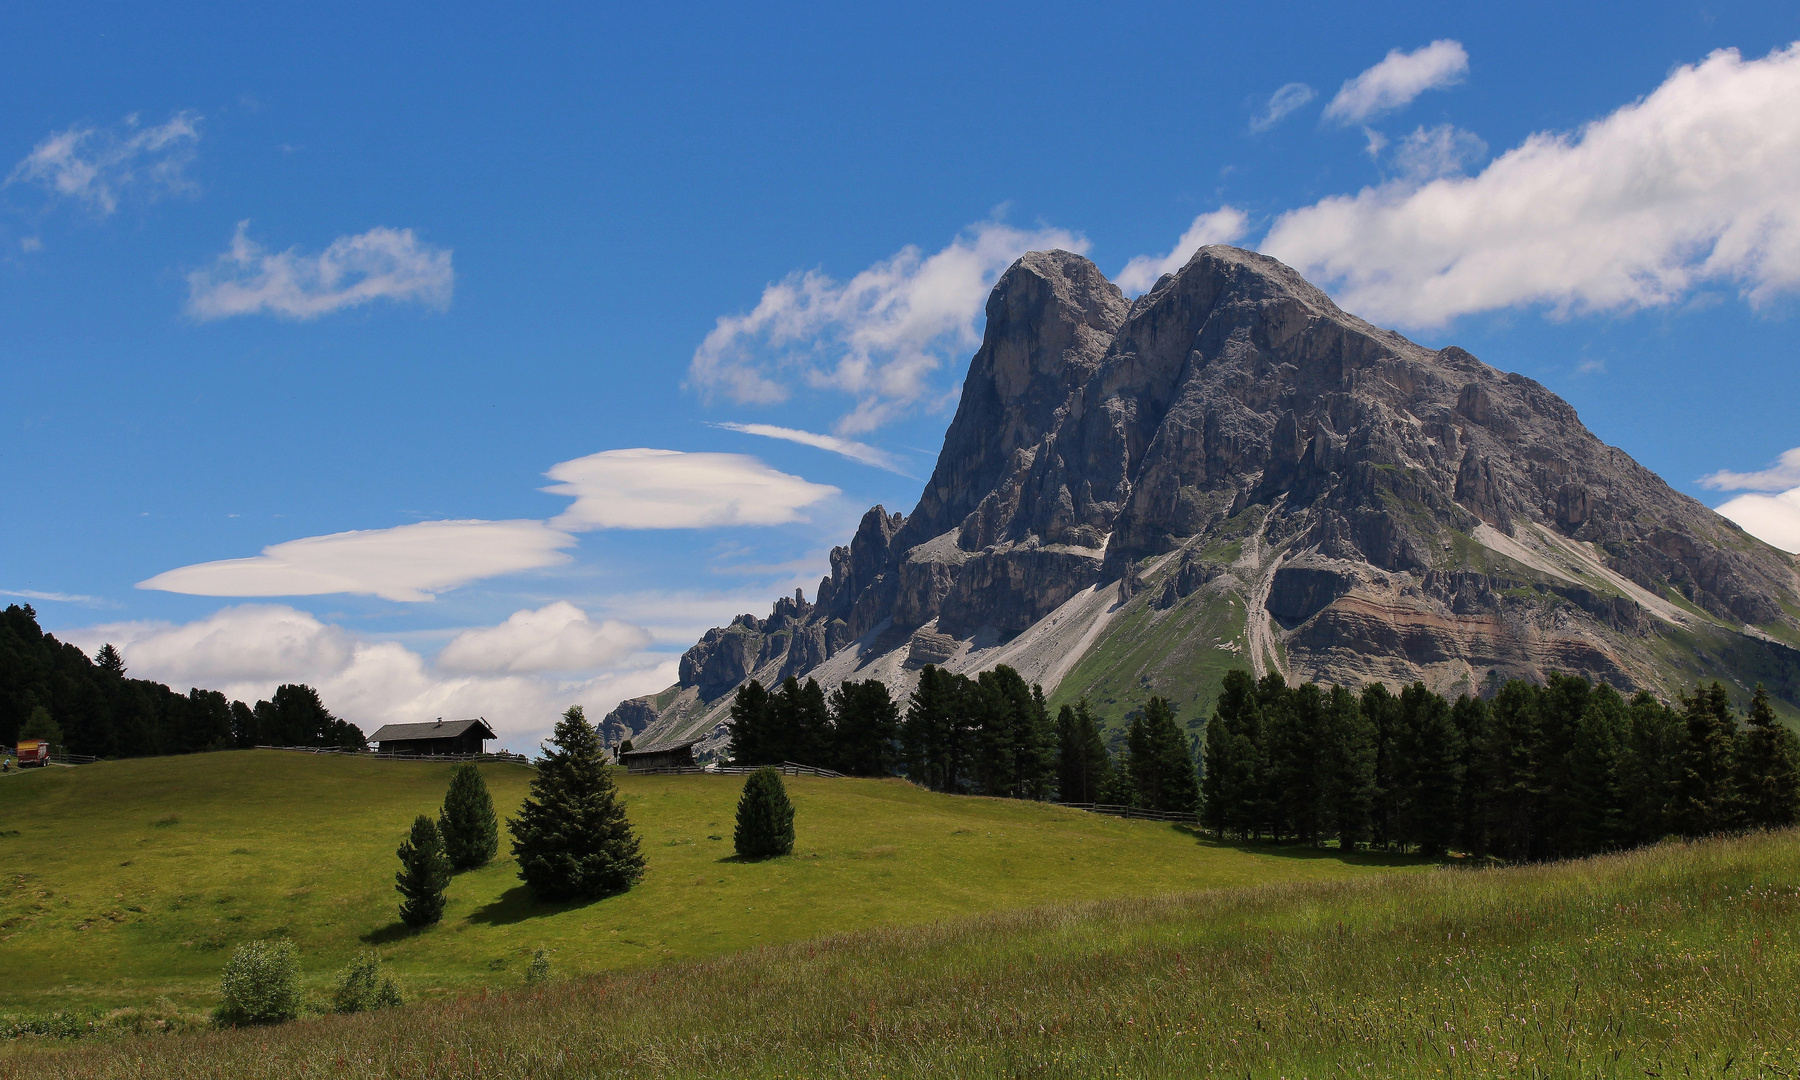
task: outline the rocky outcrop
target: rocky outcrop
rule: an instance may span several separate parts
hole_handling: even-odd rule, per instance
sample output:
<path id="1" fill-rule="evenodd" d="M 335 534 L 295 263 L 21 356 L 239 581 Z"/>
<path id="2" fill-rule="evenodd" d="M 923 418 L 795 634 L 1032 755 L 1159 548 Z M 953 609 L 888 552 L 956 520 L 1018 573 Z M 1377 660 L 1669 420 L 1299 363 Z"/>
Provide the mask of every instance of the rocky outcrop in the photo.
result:
<path id="1" fill-rule="evenodd" d="M 783 599 L 766 620 L 745 616 L 708 634 L 682 659 L 681 687 L 715 703 L 747 677 L 879 671 L 903 681 L 924 664 L 1038 663 L 1046 678 L 1079 680 L 1065 690 L 1122 709 L 1149 684 L 1178 668 L 1200 684 L 1227 654 L 1256 669 L 1281 668 L 1301 679 L 1423 678 L 1441 688 L 1478 688 L 1500 678 L 1572 669 L 1628 687 L 1672 688 L 1667 658 L 1705 635 L 1737 635 L 1764 651 L 1800 644 L 1800 581 L 1793 558 L 1755 540 L 1588 432 L 1568 404 L 1531 379 L 1494 370 L 1456 346 L 1433 351 L 1346 313 L 1287 266 L 1252 251 L 1209 246 L 1131 303 L 1087 260 L 1064 251 L 1027 254 L 1002 276 L 987 304 L 988 323 L 935 469 L 910 517 L 871 509 L 848 546 L 836 549 L 814 604 Z M 1133 673 L 1073 657 L 1027 658 L 1012 639 L 1138 664 Z M 1131 650 L 1105 648 L 1112 634 L 1151 635 Z M 1182 664 L 1152 662 L 1158 633 Z M 718 722 L 719 713 L 694 707 L 687 723 Z M 1067 619 L 1088 620 L 1073 638 Z M 1777 691 L 1800 701 L 1800 684 Z"/>

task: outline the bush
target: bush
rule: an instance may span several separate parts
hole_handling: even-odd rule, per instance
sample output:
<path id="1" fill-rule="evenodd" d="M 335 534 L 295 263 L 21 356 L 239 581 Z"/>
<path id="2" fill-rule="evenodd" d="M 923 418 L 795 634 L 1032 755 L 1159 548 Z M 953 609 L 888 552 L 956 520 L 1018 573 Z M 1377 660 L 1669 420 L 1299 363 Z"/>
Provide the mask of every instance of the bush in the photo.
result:
<path id="1" fill-rule="evenodd" d="M 454 773 L 437 823 L 451 865 L 456 872 L 473 869 L 488 863 L 498 851 L 498 822 L 491 798 L 477 765 L 465 762 Z"/>
<path id="2" fill-rule="evenodd" d="M 535 985 L 547 982 L 550 976 L 550 963 L 546 949 L 539 948 L 534 951 L 533 956 L 524 974 L 524 981 L 526 985 Z"/>
<path id="3" fill-rule="evenodd" d="M 538 901 L 589 900 L 624 891 L 641 879 L 645 863 L 593 727 L 586 722 L 581 706 L 572 706 L 559 721 L 539 764 L 518 817 L 508 821 L 521 878 Z"/>
<path id="4" fill-rule="evenodd" d="M 434 924 L 440 920 L 445 904 L 445 892 L 450 881 L 451 869 L 438 829 L 429 817 L 421 814 L 415 820 L 409 837 L 396 852 L 403 866 L 396 876 L 396 889 L 403 897 L 399 911 L 401 920 L 407 925 L 417 928 Z"/>
<path id="5" fill-rule="evenodd" d="M 215 1022 L 232 1026 L 281 1022 L 294 1018 L 300 1007 L 297 961 L 291 940 L 280 939 L 273 941 L 257 940 L 240 945 L 228 960 L 221 979 L 220 990 L 222 1001 L 214 1016 Z"/>
<path id="6" fill-rule="evenodd" d="M 372 951 L 361 954 L 339 973 L 331 1004 L 333 1011 L 340 1013 L 352 1013 L 399 1006 L 403 1002 L 395 980 L 381 972 L 381 962 L 378 954 Z"/>
<path id="7" fill-rule="evenodd" d="M 790 854 L 794 845 L 793 807 L 787 795 L 780 773 L 774 767 L 757 770 L 748 778 L 738 805 L 734 841 L 737 854 L 750 860 Z"/>

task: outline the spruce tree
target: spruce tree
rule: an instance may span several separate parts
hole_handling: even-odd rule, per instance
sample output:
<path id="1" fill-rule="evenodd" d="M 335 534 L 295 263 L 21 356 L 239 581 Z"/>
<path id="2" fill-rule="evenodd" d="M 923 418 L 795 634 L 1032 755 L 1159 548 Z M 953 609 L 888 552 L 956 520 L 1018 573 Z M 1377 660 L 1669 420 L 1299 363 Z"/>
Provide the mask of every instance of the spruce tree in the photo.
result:
<path id="1" fill-rule="evenodd" d="M 794 810 L 779 771 L 773 768 L 762 768 L 751 774 L 745 783 L 737 809 L 734 845 L 737 855 L 747 859 L 759 859 L 791 854 L 794 842 Z"/>
<path id="2" fill-rule="evenodd" d="M 1463 782 L 1458 808 L 1459 830 L 1458 845 L 1467 853 L 1481 855 L 1488 853 L 1490 846 L 1482 810 L 1482 798 L 1489 782 L 1484 766 L 1483 748 L 1486 744 L 1490 718 L 1487 703 L 1478 697 L 1462 694 L 1451 708 L 1451 718 L 1457 729 L 1463 744 L 1462 762 Z"/>
<path id="3" fill-rule="evenodd" d="M 1745 729 L 1739 737 L 1737 788 L 1743 825 L 1750 828 L 1781 828 L 1795 824 L 1800 810 L 1800 740 L 1775 718 L 1766 689 L 1759 683 L 1755 689 Z"/>
<path id="4" fill-rule="evenodd" d="M 1422 854 L 1436 857 L 1446 853 L 1461 831 L 1457 813 L 1460 805 L 1463 774 L 1463 746 L 1446 701 L 1418 681 L 1401 694 L 1402 729 L 1406 734 L 1406 747 L 1398 774 L 1402 780 L 1404 796 L 1398 807 L 1404 821 L 1402 843 L 1417 844 Z"/>
<path id="5" fill-rule="evenodd" d="M 499 837 L 498 821 L 490 795 L 478 767 L 472 762 L 465 762 L 455 769 L 438 820 L 438 825 L 450 863 L 456 871 L 464 871 L 486 865 L 498 851 Z"/>
<path id="6" fill-rule="evenodd" d="M 1532 858 L 1538 778 L 1535 755 L 1540 743 L 1538 735 L 1538 698 L 1532 686 L 1516 679 L 1507 681 L 1492 700 L 1487 740 L 1479 757 L 1488 786 L 1482 802 L 1483 823 L 1494 852 L 1515 862 Z"/>
<path id="7" fill-rule="evenodd" d="M 898 710 L 885 684 L 877 678 L 860 682 L 846 682 L 831 694 L 831 753 L 826 756 L 825 766 L 855 776 L 889 776 L 897 761 L 896 743 L 900 724 Z"/>
<path id="8" fill-rule="evenodd" d="M 1677 780 L 1683 729 L 1679 716 L 1647 691 L 1641 691 L 1631 699 L 1621 765 L 1621 794 L 1624 805 L 1624 843 L 1649 844 L 1666 836 L 1672 827 L 1672 800 Z"/>
<path id="9" fill-rule="evenodd" d="M 1059 712 L 1057 724 L 1058 742 L 1058 799 L 1064 802 L 1097 803 L 1102 801 L 1111 770 L 1111 761 L 1098 725 L 1092 716 L 1087 698 L 1081 698 L 1075 706 L 1064 705 Z"/>
<path id="10" fill-rule="evenodd" d="M 1225 673 L 1214 716 L 1208 725 L 1205 778 L 1207 788 L 1203 822 L 1223 833 L 1249 839 L 1256 827 L 1259 795 L 1257 787 L 1261 719 L 1256 682 L 1248 671 L 1237 669 Z"/>
<path id="11" fill-rule="evenodd" d="M 1337 837 L 1340 849 L 1347 851 L 1368 840 L 1370 819 L 1375 793 L 1375 741 L 1373 729 L 1364 716 L 1357 696 L 1344 686 L 1333 686 L 1326 701 L 1322 744 L 1320 750 L 1321 795 L 1328 827 Z"/>
<path id="12" fill-rule="evenodd" d="M 1004 664 L 979 675 L 972 696 L 979 733 L 980 751 L 977 764 L 981 788 L 985 794 L 1024 799 L 1048 799 L 1055 779 L 1055 734 L 1040 688 L 1029 687 L 1015 669 Z"/>
<path id="13" fill-rule="evenodd" d="M 961 792 L 968 788 L 974 723 L 969 709 L 973 688 L 968 679 L 928 664 L 922 670 L 901 728 L 901 752 L 907 774 L 914 782 L 938 791 Z"/>
<path id="14" fill-rule="evenodd" d="M 441 918 L 445 903 L 445 894 L 451 878 L 451 868 L 437 827 L 429 816 L 422 814 L 416 817 L 407 840 L 396 851 L 402 867 L 396 876 L 396 888 L 402 898 L 399 908 L 400 919 L 408 926 L 419 928 L 437 923 Z"/>
<path id="15" fill-rule="evenodd" d="M 1709 687 L 1697 687 L 1694 698 L 1684 698 L 1685 734 L 1672 814 L 1678 829 L 1687 836 L 1699 836 L 1727 829 L 1734 825 L 1735 716 L 1723 686 L 1716 681 Z"/>
<path id="16" fill-rule="evenodd" d="M 1398 816 L 1397 801 L 1401 798 L 1399 773 L 1401 764 L 1400 747 L 1403 741 L 1401 729 L 1400 703 L 1383 682 L 1374 682 L 1364 686 L 1360 698 L 1361 709 L 1375 740 L 1375 781 L 1370 826 L 1370 844 L 1379 847 L 1394 846 L 1402 826 Z"/>
<path id="17" fill-rule="evenodd" d="M 1571 795 L 1569 812 L 1575 818 L 1571 844 L 1560 849 L 1563 855 L 1583 855 L 1616 849 L 1626 841 L 1627 829 L 1622 765 L 1629 724 L 1627 705 L 1613 687 L 1600 683 L 1587 697 L 1587 704 L 1579 720 L 1571 753 Z"/>
<path id="18" fill-rule="evenodd" d="M 1133 718 L 1128 736 L 1130 771 L 1137 796 L 1134 805 L 1151 810 L 1175 812 L 1193 812 L 1199 803 L 1198 779 L 1185 734 L 1176 723 L 1172 709 L 1162 697 L 1153 695 L 1147 700 L 1142 714 Z"/>
<path id="19" fill-rule="evenodd" d="M 586 722 L 581 706 L 571 706 L 560 719 L 542 756 L 519 814 L 508 822 L 520 876 L 536 898 L 542 901 L 587 900 L 623 891 L 641 879 L 645 863 L 593 727 Z"/>
<path id="20" fill-rule="evenodd" d="M 780 759 L 771 759 L 768 752 L 770 741 L 770 695 L 758 680 L 753 679 L 737 689 L 730 711 L 730 722 L 732 761 L 734 765 L 757 765 L 770 764 Z"/>

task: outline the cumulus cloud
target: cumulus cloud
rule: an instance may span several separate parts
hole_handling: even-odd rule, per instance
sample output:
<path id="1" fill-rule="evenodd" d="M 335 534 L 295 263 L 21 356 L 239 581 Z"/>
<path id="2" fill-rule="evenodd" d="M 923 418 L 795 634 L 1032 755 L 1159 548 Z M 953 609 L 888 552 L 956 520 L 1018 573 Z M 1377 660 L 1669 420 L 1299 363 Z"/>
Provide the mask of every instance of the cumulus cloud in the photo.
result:
<path id="1" fill-rule="evenodd" d="M 540 568 L 568 561 L 563 551 L 576 543 L 572 535 L 539 521 L 452 520 L 424 522 L 385 529 L 352 531 L 298 539 L 265 547 L 259 556 L 202 563 L 163 572 L 136 587 L 195 595 L 232 597 L 320 595 L 337 593 L 372 595 L 395 601 L 429 601 L 435 594 L 481 578 Z"/>
<path id="2" fill-rule="evenodd" d="M 191 190 L 192 185 L 183 172 L 192 159 L 200 136 L 201 116 L 189 111 L 178 112 L 162 125 L 140 128 L 136 115 L 128 116 L 120 125 L 105 129 L 79 125 L 46 137 L 13 170 L 6 183 L 23 182 L 38 184 L 56 195 L 78 201 L 103 217 L 114 212 L 125 195 L 136 190 L 151 198 L 161 194 Z"/>
<path id="3" fill-rule="evenodd" d="M 1800 118 L 1800 43 L 1746 62 L 1734 49 L 1715 52 L 1698 64 L 1677 68 L 1652 94 L 1570 134 L 1537 133 L 1471 177 L 1402 178 L 1283 214 L 1260 246 L 1328 287 L 1342 305 L 1372 319 L 1409 327 L 1434 328 L 1462 314 L 1534 302 L 1565 310 L 1624 310 L 1674 303 L 1704 281 L 1732 282 L 1751 303 L 1760 304 L 1800 285 Z"/>
<path id="4" fill-rule="evenodd" d="M 829 451 L 862 463 L 902 475 L 909 475 L 892 454 L 867 444 L 835 436 L 764 424 L 749 424 L 733 422 L 719 422 L 710 426 L 747 434 L 793 442 Z"/>
<path id="5" fill-rule="evenodd" d="M 1443 38 L 1408 54 L 1394 49 L 1380 62 L 1344 84 L 1324 111 L 1325 118 L 1346 126 L 1360 123 L 1378 114 L 1403 107 L 1428 90 L 1449 86 L 1461 81 L 1468 69 L 1468 55 L 1460 42 Z"/>
<path id="6" fill-rule="evenodd" d="M 1132 258 L 1116 278 L 1116 284 L 1129 295 L 1147 292 L 1163 274 L 1178 271 L 1200 247 L 1211 244 L 1229 244 L 1241 239 L 1248 229 L 1249 221 L 1243 211 L 1227 205 L 1214 211 L 1197 216 L 1172 249 L 1166 255 L 1142 255 Z"/>
<path id="7" fill-rule="evenodd" d="M 442 311 L 451 303 L 454 280 L 451 250 L 420 242 L 412 230 L 377 227 L 359 235 L 338 237 L 319 255 L 304 255 L 296 248 L 272 253 L 248 237 L 248 220 L 239 224 L 229 249 L 209 267 L 188 274 L 188 313 L 201 321 L 262 312 L 301 321 L 378 300 L 416 303 Z"/>
<path id="8" fill-rule="evenodd" d="M 1429 129 L 1422 126 L 1404 138 L 1395 151 L 1394 160 L 1399 172 L 1417 182 L 1425 182 L 1440 177 L 1462 173 L 1467 167 L 1485 157 L 1488 148 L 1485 142 L 1473 133 L 1444 123 Z"/>
<path id="9" fill-rule="evenodd" d="M 994 221 L 976 226 L 933 255 L 909 246 L 842 283 L 818 271 L 796 272 L 766 287 L 756 307 L 746 314 L 722 316 L 691 358 L 688 382 L 707 397 L 721 394 L 740 404 L 767 404 L 787 399 L 795 382 L 850 395 L 856 404 L 834 424 L 836 435 L 850 436 L 871 431 L 913 407 L 943 394 L 933 377 L 952 352 L 971 350 L 979 341 L 977 327 L 986 296 L 1000 273 L 1026 251 L 1053 248 L 1084 252 L 1088 244 L 1081 236 L 1057 229 L 1020 230 Z"/>
<path id="10" fill-rule="evenodd" d="M 1800 486 L 1776 495 L 1747 494 L 1736 497 L 1717 508 L 1720 514 L 1741 526 L 1745 531 L 1774 546 L 1791 553 L 1800 554 Z"/>
<path id="11" fill-rule="evenodd" d="M 602 452 L 558 464 L 545 474 L 558 483 L 543 490 L 576 499 L 575 503 L 549 523 L 551 527 L 579 531 L 608 528 L 635 529 L 696 528 L 742 525 L 777 525 L 803 520 L 799 510 L 839 494 L 839 489 L 780 472 L 747 455 L 636 448 Z"/>
<path id="12" fill-rule="evenodd" d="M 436 666 L 449 672 L 508 673 L 581 670 L 609 665 L 623 657 L 645 649 L 650 643 L 649 633 L 638 627 L 616 620 L 593 622 L 583 610 L 568 601 L 558 601 L 539 609 L 518 611 L 497 627 L 463 631 L 439 652 Z"/>
<path id="13" fill-rule="evenodd" d="M 440 717 L 486 716 L 504 746 L 531 752 L 569 704 L 580 704 L 595 721 L 625 698 L 659 690 L 676 680 L 678 660 L 661 653 L 618 652 L 565 678 L 529 673 L 523 667 L 488 674 L 448 671 L 395 641 L 368 641 L 302 611 L 279 605 L 240 605 L 184 625 L 144 623 L 113 624 L 60 632 L 60 636 L 92 652 L 104 641 L 117 645 L 133 675 L 182 686 L 195 685 L 224 692 L 228 697 L 248 701 L 268 698 L 279 683 L 301 681 L 316 688 L 330 710 L 369 733 L 384 724 L 425 721 Z M 500 658 L 504 650 L 491 649 L 489 659 Z"/>
<path id="14" fill-rule="evenodd" d="M 1274 92 L 1264 107 L 1250 122 L 1250 131 L 1263 132 L 1275 126 L 1287 116 L 1312 100 L 1316 95 L 1316 91 L 1306 83 L 1292 82 L 1284 85 Z"/>

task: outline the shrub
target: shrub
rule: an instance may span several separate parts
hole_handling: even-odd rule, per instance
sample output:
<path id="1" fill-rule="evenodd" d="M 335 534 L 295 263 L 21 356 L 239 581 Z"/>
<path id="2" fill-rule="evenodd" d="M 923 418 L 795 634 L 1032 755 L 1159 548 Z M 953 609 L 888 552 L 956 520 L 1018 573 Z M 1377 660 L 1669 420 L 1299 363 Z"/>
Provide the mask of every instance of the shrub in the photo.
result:
<path id="1" fill-rule="evenodd" d="M 451 869 L 437 827 L 427 815 L 419 815 L 415 820 L 409 837 L 396 852 L 403 866 L 396 876 L 396 889 L 402 896 L 399 913 L 404 924 L 417 928 L 434 924 L 440 920 L 445 904 L 445 891 L 450 881 Z"/>
<path id="2" fill-rule="evenodd" d="M 535 985 L 547 982 L 550 976 L 550 963 L 546 949 L 537 948 L 524 974 L 524 981 L 526 985 Z"/>
<path id="3" fill-rule="evenodd" d="M 438 821 L 438 826 L 451 867 L 458 872 L 486 865 L 497 852 L 499 839 L 497 818 L 489 792 L 477 766 L 472 763 L 464 763 L 454 772 Z"/>
<path id="4" fill-rule="evenodd" d="M 791 853 L 794 841 L 793 817 L 794 811 L 779 772 L 771 767 L 758 770 L 747 779 L 738 805 L 734 843 L 737 855 L 749 859 L 758 859 Z"/>
<path id="5" fill-rule="evenodd" d="M 594 729 L 586 721 L 581 707 L 573 706 L 559 720 L 517 818 L 508 821 L 521 878 L 539 901 L 588 900 L 623 891 L 642 878 L 644 862 Z"/>
<path id="6" fill-rule="evenodd" d="M 395 979 L 382 973 L 379 955 L 371 950 L 358 956 L 339 973 L 331 1004 L 333 1011 L 340 1013 L 353 1013 L 398 1006 L 403 1003 Z"/>
<path id="7" fill-rule="evenodd" d="M 300 1008 L 297 961 L 291 940 L 261 940 L 244 943 L 235 950 L 225 966 L 220 985 L 221 1004 L 213 1016 L 216 1022 L 230 1026 L 276 1023 L 295 1018 Z"/>

